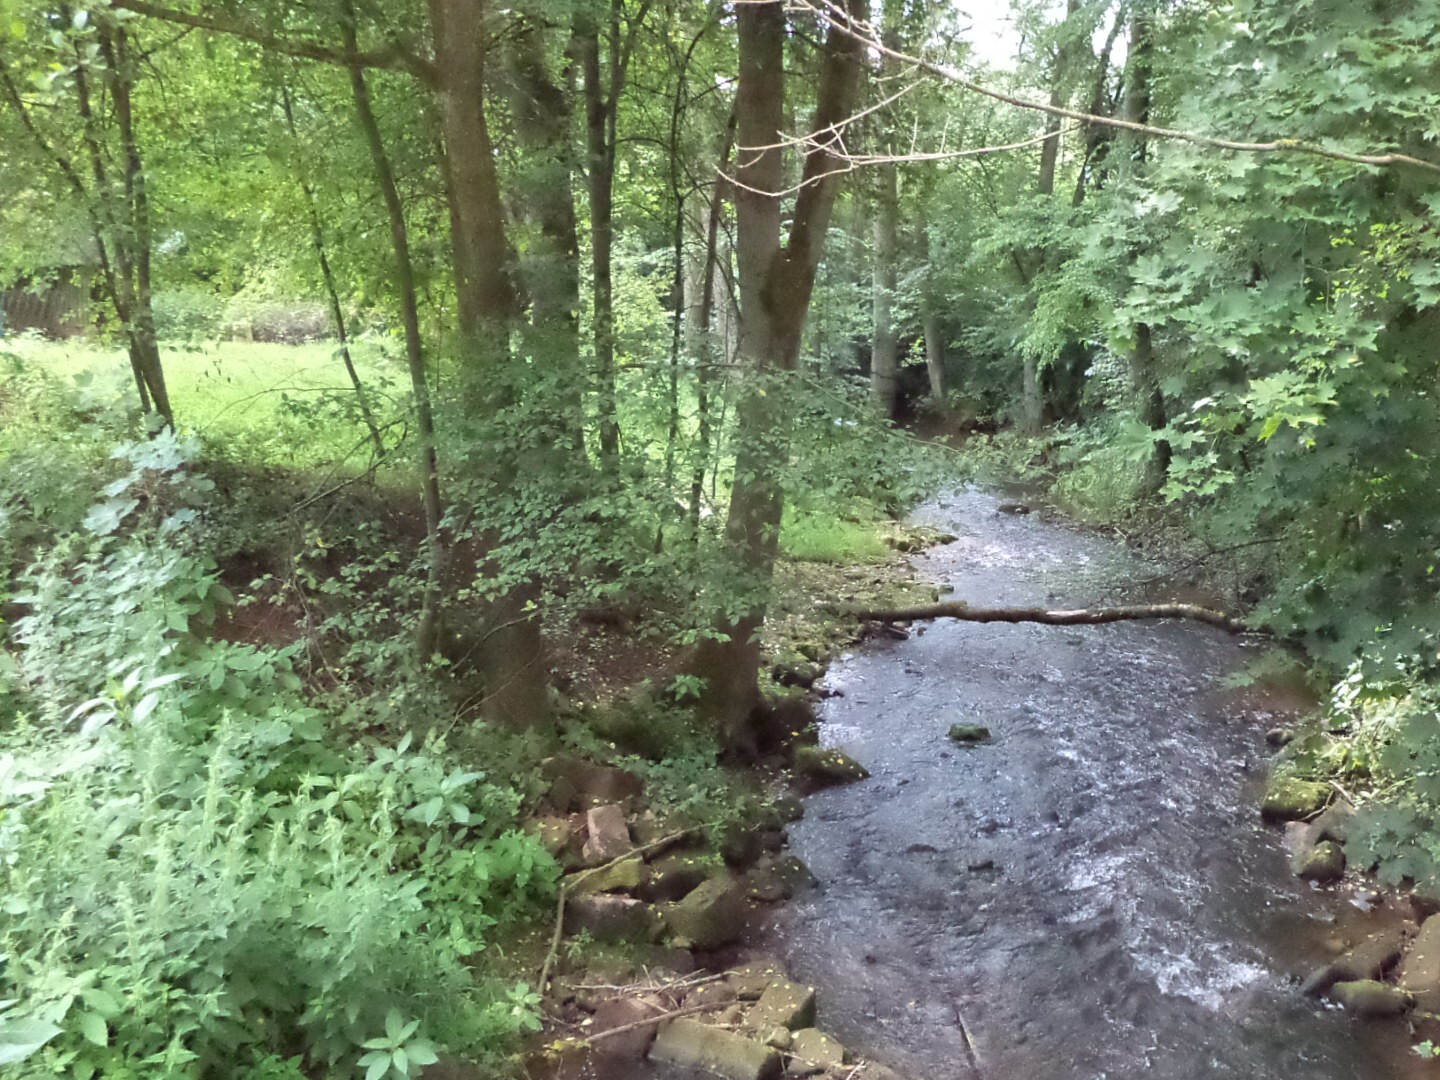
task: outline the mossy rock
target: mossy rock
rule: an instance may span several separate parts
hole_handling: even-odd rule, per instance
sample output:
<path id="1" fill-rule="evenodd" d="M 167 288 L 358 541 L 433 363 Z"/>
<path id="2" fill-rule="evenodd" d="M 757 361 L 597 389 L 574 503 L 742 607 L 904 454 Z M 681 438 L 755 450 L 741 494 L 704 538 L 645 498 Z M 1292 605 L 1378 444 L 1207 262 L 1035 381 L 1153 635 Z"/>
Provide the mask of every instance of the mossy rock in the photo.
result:
<path id="1" fill-rule="evenodd" d="M 796 771 L 812 780 L 826 784 L 842 784 L 866 779 L 871 775 L 864 766 L 839 750 L 814 746 L 802 745 L 795 748 L 794 762 Z"/>
<path id="2" fill-rule="evenodd" d="M 1331 797 L 1331 788 L 1323 783 L 1302 780 L 1291 777 L 1272 777 L 1261 806 L 1262 819 L 1271 822 L 1283 822 L 1309 819 L 1324 810 Z"/>
<path id="3" fill-rule="evenodd" d="M 953 724 L 949 729 L 948 736 L 951 741 L 963 745 L 976 745 L 991 741 L 991 731 L 987 726 L 977 725 Z"/>
<path id="4" fill-rule="evenodd" d="M 1340 880 L 1344 875 L 1346 860 L 1341 844 L 1328 840 L 1296 852 L 1291 861 L 1292 872 L 1299 878 L 1321 884 L 1328 884 Z"/>
<path id="5" fill-rule="evenodd" d="M 1347 1010 L 1363 1018 L 1383 1018 L 1399 1016 L 1408 1010 L 1413 1004 L 1412 995 L 1399 988 L 1373 979 L 1338 983 L 1331 990 L 1332 997 Z"/>

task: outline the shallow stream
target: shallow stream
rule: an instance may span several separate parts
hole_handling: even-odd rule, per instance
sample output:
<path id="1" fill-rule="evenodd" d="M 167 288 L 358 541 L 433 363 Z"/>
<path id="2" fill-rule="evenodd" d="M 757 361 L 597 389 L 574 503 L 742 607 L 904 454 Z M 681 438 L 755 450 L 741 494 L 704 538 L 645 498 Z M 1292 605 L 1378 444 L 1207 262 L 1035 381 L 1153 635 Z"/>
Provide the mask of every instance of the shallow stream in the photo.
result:
<path id="1" fill-rule="evenodd" d="M 820 991 L 820 1025 L 857 1050 L 921 1080 L 1117 1080 L 1140 1076 L 1162 1080 L 1375 1080 L 1431 1074 L 1406 1048 L 1403 1030 L 1359 1022 L 1302 997 L 1294 985 L 1341 938 L 1384 913 L 1362 914 L 1344 893 L 1315 891 L 1288 874 L 1281 835 L 1261 825 L 1255 807 L 1267 756 L 1265 731 L 1290 704 L 1278 696 L 1228 690 L 1223 679 L 1255 655 L 1242 642 L 1204 624 L 1168 622 L 1068 628 L 943 621 L 905 640 L 869 644 L 833 665 L 825 684 L 842 693 L 822 706 L 823 742 L 845 749 L 871 770 L 871 780 L 813 796 L 791 842 L 823 884 L 785 909 L 768 931 L 768 945 Z M 1114 541 L 1028 516 L 1000 513 L 996 497 L 972 488 L 924 506 L 918 519 L 960 537 L 918 559 L 920 574 L 978 605 L 1077 607 L 1136 597 L 1130 585 L 1155 573 Z M 988 725 L 993 742 L 965 749 L 946 739 L 951 723 Z"/>

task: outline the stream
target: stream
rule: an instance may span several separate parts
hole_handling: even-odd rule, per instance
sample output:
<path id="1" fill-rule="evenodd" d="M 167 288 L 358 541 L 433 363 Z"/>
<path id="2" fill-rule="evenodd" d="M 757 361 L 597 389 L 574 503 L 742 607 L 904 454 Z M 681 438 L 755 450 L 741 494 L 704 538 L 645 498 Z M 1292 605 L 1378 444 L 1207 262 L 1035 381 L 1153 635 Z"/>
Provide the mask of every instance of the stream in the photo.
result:
<path id="1" fill-rule="evenodd" d="M 1298 705 L 1275 692 L 1228 690 L 1223 678 L 1257 654 L 1242 642 L 1201 623 L 1158 622 L 1085 627 L 968 624 L 944 619 L 901 640 L 870 643 L 834 663 L 825 684 L 840 693 L 822 706 L 822 742 L 842 748 L 870 768 L 871 780 L 813 795 L 791 833 L 791 849 L 808 863 L 822 884 L 784 909 L 767 929 L 765 944 L 819 991 L 821 1026 L 861 1053 L 923 1080 L 1118 1080 L 1129 1077 L 1365 1080 L 1434 1074 L 1408 1051 L 1403 1024 L 1362 1023 L 1299 995 L 1295 981 L 1325 960 L 1325 943 L 1388 916 L 1359 910 L 1347 892 L 1314 890 L 1289 875 L 1280 832 L 1262 827 L 1256 807 L 1268 755 L 1264 732 Z M 921 507 L 916 520 L 960 537 L 916 559 L 920 575 L 979 605 L 1077 607 L 1139 597 L 1125 587 L 1155 573 L 1116 541 L 1028 516 L 1000 513 L 997 497 L 971 487 Z M 951 723 L 987 725 L 994 741 L 968 749 L 946 739 Z"/>

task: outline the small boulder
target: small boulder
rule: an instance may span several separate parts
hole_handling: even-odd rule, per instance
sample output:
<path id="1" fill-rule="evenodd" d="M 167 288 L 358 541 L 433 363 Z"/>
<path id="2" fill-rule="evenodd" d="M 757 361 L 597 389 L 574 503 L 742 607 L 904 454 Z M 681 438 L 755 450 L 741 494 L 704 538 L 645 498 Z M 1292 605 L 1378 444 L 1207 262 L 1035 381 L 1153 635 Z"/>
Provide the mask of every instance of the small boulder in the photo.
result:
<path id="1" fill-rule="evenodd" d="M 766 850 L 762 829 L 751 823 L 733 822 L 725 829 L 721 839 L 720 850 L 722 858 L 727 865 L 737 870 L 743 870 L 755 864 Z"/>
<path id="2" fill-rule="evenodd" d="M 842 784 L 866 779 L 871 775 L 865 767 L 844 753 L 836 749 L 802 745 L 796 748 L 794 758 L 795 769 L 802 775 L 821 784 Z"/>
<path id="3" fill-rule="evenodd" d="M 745 930 L 747 908 L 739 884 L 726 878 L 711 878 L 693 890 L 682 900 L 665 908 L 663 914 L 671 933 L 689 940 L 695 947 L 704 950 L 712 950 L 738 940 Z"/>
<path id="4" fill-rule="evenodd" d="M 1302 992 L 1309 996 L 1318 996 L 1325 993 L 1337 982 L 1351 982 L 1377 979 L 1402 954 L 1405 939 L 1403 932 L 1398 928 L 1380 931 L 1367 937 L 1310 976 L 1302 986 Z"/>
<path id="5" fill-rule="evenodd" d="M 799 891 L 815 883 L 815 878 L 803 862 L 795 855 L 765 855 L 747 877 L 747 895 L 752 899 L 766 903 L 773 903 L 790 899 Z"/>
<path id="6" fill-rule="evenodd" d="M 695 853 L 675 852 L 664 856 L 650 864 L 648 881 L 641 885 L 637 894 L 640 898 L 652 903 L 673 902 L 681 900 L 711 876 L 714 868 L 701 856 Z"/>
<path id="7" fill-rule="evenodd" d="M 783 964 L 774 958 L 762 957 L 750 961 L 726 973 L 725 979 L 735 990 L 738 998 L 743 1001 L 758 1001 L 772 982 L 788 979 L 788 974 Z"/>
<path id="8" fill-rule="evenodd" d="M 1344 875 L 1346 860 L 1342 847 L 1333 841 L 1323 841 L 1311 847 L 1299 849 L 1291 858 L 1291 871 L 1299 878 L 1319 884 L 1329 884 L 1341 879 Z"/>
<path id="9" fill-rule="evenodd" d="M 595 866 L 603 864 L 624 855 L 633 849 L 624 811 L 619 805 L 610 804 L 590 809 L 587 814 L 587 839 L 582 850 L 582 857 L 587 866 Z"/>
<path id="10" fill-rule="evenodd" d="M 1282 822 L 1308 819 L 1321 812 L 1330 799 L 1331 789 L 1325 784 L 1286 777 L 1274 777 L 1271 781 L 1261 806 L 1262 818 L 1269 822 Z"/>
<path id="11" fill-rule="evenodd" d="M 804 807 L 799 799 L 787 795 L 774 800 L 771 806 L 775 820 L 782 824 L 791 823 L 801 820 L 804 815 Z"/>
<path id="12" fill-rule="evenodd" d="M 975 745 L 990 741 L 991 733 L 988 727 L 980 725 L 955 724 L 950 727 L 948 735 L 950 740 L 962 745 Z"/>
<path id="13" fill-rule="evenodd" d="M 671 1021 L 662 1027 L 650 1050 L 650 1060 L 713 1073 L 729 1080 L 778 1080 L 783 1070 L 781 1058 L 773 1048 L 731 1032 L 708 1026 L 690 1019 L 682 1018 Z"/>
<path id="14" fill-rule="evenodd" d="M 1282 727 L 1277 727 L 1267 731 L 1266 740 L 1271 747 L 1281 748 L 1289 744 L 1294 738 L 1293 730 Z"/>
<path id="15" fill-rule="evenodd" d="M 1417 936 L 1400 961 L 1397 981 L 1399 986 L 1413 995 L 1418 1006 L 1428 1012 L 1440 1011 L 1440 915 L 1432 915 L 1423 923 Z"/>
<path id="16" fill-rule="evenodd" d="M 1410 1008 L 1413 1002 L 1410 994 L 1399 988 L 1374 980 L 1339 982 L 1332 989 L 1331 993 L 1335 1000 L 1345 1008 L 1363 1018 L 1382 1018 L 1398 1016 Z"/>
<path id="17" fill-rule="evenodd" d="M 572 897 L 566 901 L 564 928 L 567 933 L 587 932 L 596 939 L 602 941 L 651 940 L 657 937 L 662 928 L 658 913 L 649 905 L 630 897 L 606 894 Z"/>
<path id="18" fill-rule="evenodd" d="M 751 1016 L 751 1024 L 758 1029 L 765 1030 L 778 1025 L 793 1031 L 813 1026 L 816 1013 L 816 995 L 813 987 L 797 984 L 785 979 L 776 979 L 769 984 L 759 999 Z"/>
<path id="19" fill-rule="evenodd" d="M 636 892 L 649 879 L 649 869 L 642 858 L 636 855 L 592 871 L 583 872 L 568 879 L 571 896 L 613 892 Z"/>
<path id="20" fill-rule="evenodd" d="M 821 1073 L 828 1069 L 837 1068 L 844 1064 L 846 1050 L 836 1039 L 813 1027 L 794 1031 L 790 1048 L 791 1057 L 786 1069 L 793 1076 L 808 1076 Z"/>
<path id="21" fill-rule="evenodd" d="M 541 762 L 542 773 L 552 782 L 549 800 L 556 810 L 562 813 L 588 810 L 596 806 L 638 799 L 643 793 L 643 781 L 637 774 L 623 769 L 599 765 L 568 755 L 557 755 Z"/>
<path id="22" fill-rule="evenodd" d="M 654 999 L 629 997 L 613 999 L 602 1002 L 595 1011 L 589 1033 L 597 1055 L 612 1058 L 638 1061 L 644 1058 L 655 1038 L 658 1024 L 635 1027 L 614 1036 L 601 1039 L 595 1038 L 615 1029 L 628 1026 L 663 1014 L 667 1011 L 663 1005 Z"/>
<path id="23" fill-rule="evenodd" d="M 770 1046 L 780 1051 L 788 1051 L 792 1045 L 793 1039 L 792 1033 L 788 1029 L 777 1026 L 761 1034 L 761 1038 L 765 1045 Z"/>

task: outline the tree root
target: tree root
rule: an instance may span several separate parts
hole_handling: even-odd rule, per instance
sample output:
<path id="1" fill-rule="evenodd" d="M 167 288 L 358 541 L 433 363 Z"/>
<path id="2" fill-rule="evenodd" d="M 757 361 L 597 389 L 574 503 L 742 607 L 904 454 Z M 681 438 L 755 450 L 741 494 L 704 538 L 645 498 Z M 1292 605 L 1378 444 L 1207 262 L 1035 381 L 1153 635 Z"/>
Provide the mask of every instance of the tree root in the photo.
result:
<path id="1" fill-rule="evenodd" d="M 917 621 L 946 618 L 983 623 L 1038 623 L 1052 625 L 1094 625 L 1125 621 L 1156 619 L 1181 619 L 1202 622 L 1235 634 L 1257 632 L 1242 621 L 1218 611 L 1188 604 L 1173 603 L 1070 610 L 1048 610 L 1037 608 L 985 608 L 973 607 L 963 602 L 949 602 L 930 605 L 886 610 L 853 610 L 844 613 L 860 620 L 887 623 Z"/>

